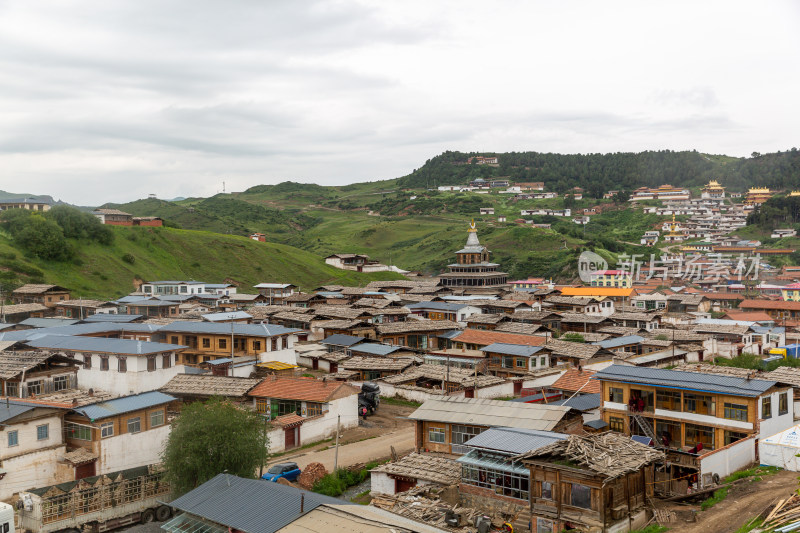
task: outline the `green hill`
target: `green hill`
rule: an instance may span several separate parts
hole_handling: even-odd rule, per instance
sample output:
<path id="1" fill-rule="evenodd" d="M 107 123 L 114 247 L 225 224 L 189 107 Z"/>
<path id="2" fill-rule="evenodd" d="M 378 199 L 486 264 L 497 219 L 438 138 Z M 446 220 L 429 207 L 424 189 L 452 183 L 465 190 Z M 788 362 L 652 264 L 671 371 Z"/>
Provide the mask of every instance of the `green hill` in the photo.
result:
<path id="1" fill-rule="evenodd" d="M 17 285 L 28 282 L 48 282 L 72 288 L 74 295 L 90 298 L 108 298 L 117 297 L 132 291 L 134 279 L 156 280 L 161 279 L 194 279 L 215 282 L 229 281 L 240 283 L 243 292 L 256 292 L 251 286 L 260 282 L 282 282 L 293 283 L 307 290 L 323 284 L 338 283 L 349 285 L 363 285 L 373 280 L 402 279 L 399 275 L 392 273 L 361 274 L 337 269 L 325 264 L 321 256 L 282 244 L 257 242 L 244 237 L 199 231 L 164 228 L 134 227 L 111 227 L 115 240 L 109 245 L 69 239 L 76 249 L 75 259 L 65 261 L 49 261 L 25 257 L 6 234 L 0 234 L 0 282 L 5 292 Z"/>

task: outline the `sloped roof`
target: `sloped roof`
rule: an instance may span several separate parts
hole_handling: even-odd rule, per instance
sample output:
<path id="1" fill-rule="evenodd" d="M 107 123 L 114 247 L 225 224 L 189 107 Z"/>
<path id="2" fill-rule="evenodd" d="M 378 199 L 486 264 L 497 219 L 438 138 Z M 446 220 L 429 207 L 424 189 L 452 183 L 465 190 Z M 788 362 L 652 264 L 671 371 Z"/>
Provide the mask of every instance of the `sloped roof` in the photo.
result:
<path id="1" fill-rule="evenodd" d="M 494 343 L 479 349 L 480 351 L 488 353 L 496 353 L 510 355 L 529 357 L 537 353 L 542 350 L 542 346 L 536 346 L 501 343 Z"/>
<path id="2" fill-rule="evenodd" d="M 342 367 L 347 370 L 374 370 L 397 371 L 401 371 L 414 364 L 414 359 L 401 357 L 399 358 L 361 356 L 360 356 L 355 356 L 342 363 Z"/>
<path id="3" fill-rule="evenodd" d="M 240 397 L 246 395 L 248 391 L 260 383 L 261 379 L 223 376 L 205 374 L 178 374 L 158 390 L 169 394 L 184 395 L 211 396 Z"/>
<path id="4" fill-rule="evenodd" d="M 476 448 L 499 451 L 514 454 L 519 454 L 531 451 L 559 440 L 564 440 L 568 435 L 555 432 L 511 427 L 492 427 L 473 437 L 464 443 L 465 446 Z"/>
<path id="5" fill-rule="evenodd" d="M 69 290 L 65 288 L 60 286 L 49 284 L 26 284 L 12 291 L 12 294 L 42 294 L 47 292 L 51 290 L 64 291 Z"/>
<path id="6" fill-rule="evenodd" d="M 584 394 L 597 393 L 601 392 L 600 382 L 596 380 L 591 380 L 591 377 L 595 375 L 595 372 L 590 370 L 569 369 L 550 386 L 552 388 L 571 392 L 575 392 L 579 391 Z"/>
<path id="7" fill-rule="evenodd" d="M 539 336 L 515 334 L 486 330 L 466 329 L 453 338 L 452 341 L 487 346 L 496 343 L 525 345 L 528 346 L 541 346 L 545 344 L 546 338 Z"/>
<path id="8" fill-rule="evenodd" d="M 750 309 L 781 310 L 800 310 L 800 302 L 777 300 L 768 300 L 746 299 L 739 303 L 739 309 Z"/>
<path id="9" fill-rule="evenodd" d="M 408 321 L 379 325 L 376 328 L 379 335 L 385 335 L 420 332 L 431 332 L 444 330 L 459 329 L 460 327 L 457 323 L 447 320 L 408 320 Z"/>
<path id="10" fill-rule="evenodd" d="M 342 346 L 349 347 L 357 344 L 365 340 L 365 337 L 353 336 L 342 334 L 335 334 L 329 336 L 320 342 L 321 344 L 330 345 Z"/>
<path id="11" fill-rule="evenodd" d="M 582 394 L 551 402 L 554 405 L 563 405 L 571 407 L 581 411 L 587 411 L 599 408 L 602 402 L 601 393 L 593 393 L 591 394 Z"/>
<path id="12" fill-rule="evenodd" d="M 272 376 L 265 379 L 247 394 L 256 397 L 286 399 L 325 403 L 338 398 L 358 393 L 357 389 L 347 384 L 334 381 L 325 381 L 313 379 L 276 376 Z"/>
<path id="13" fill-rule="evenodd" d="M 635 295 L 637 289 L 629 288 L 592 287 L 565 287 L 560 290 L 563 296 L 575 296 L 579 297 L 590 296 L 615 297 L 629 297 Z"/>
<path id="14" fill-rule="evenodd" d="M 97 420 L 130 412 L 136 411 L 169 403 L 177 399 L 173 396 L 157 391 L 151 391 L 135 395 L 118 398 L 73 409 L 73 411 L 84 416 L 92 420 Z"/>
<path id="15" fill-rule="evenodd" d="M 82 364 L 77 361 L 63 355 L 46 352 L 33 351 L 13 352 L 0 351 L 0 379 L 11 379 L 18 376 L 24 371 L 30 370 L 50 359 L 61 362 L 67 362 L 75 364 Z"/>
<path id="16" fill-rule="evenodd" d="M 124 339 L 92 337 L 81 337 L 49 335 L 26 341 L 27 345 L 36 348 L 86 352 L 95 352 L 131 355 L 147 355 L 186 349 L 186 346 L 172 344 Z"/>
<path id="17" fill-rule="evenodd" d="M 511 427 L 552 431 L 564 417 L 574 410 L 568 407 L 470 398 L 447 397 L 445 398 L 427 400 L 408 417 L 413 420 L 422 420 L 493 427 Z"/>
<path id="18" fill-rule="evenodd" d="M 373 469 L 372 472 L 379 472 L 420 479 L 446 485 L 457 484 L 461 477 L 461 465 L 457 462 L 447 458 L 416 453 L 412 453 L 395 462 L 391 462 Z"/>

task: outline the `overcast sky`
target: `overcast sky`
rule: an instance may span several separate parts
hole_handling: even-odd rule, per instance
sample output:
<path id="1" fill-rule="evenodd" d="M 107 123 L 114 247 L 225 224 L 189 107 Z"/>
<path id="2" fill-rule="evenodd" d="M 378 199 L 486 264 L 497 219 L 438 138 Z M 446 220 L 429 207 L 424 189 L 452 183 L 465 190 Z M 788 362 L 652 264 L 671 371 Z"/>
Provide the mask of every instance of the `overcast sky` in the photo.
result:
<path id="1" fill-rule="evenodd" d="M 763 2 L 521 1 L 357 1 L 200 0 L 0 0 L 0 190 L 46 194 L 80 205 L 133 200 L 154 193 L 161 197 L 210 195 L 220 191 L 224 179 L 228 191 L 287 180 L 333 184 L 393 178 L 406 174 L 443 150 L 478 151 L 543 151 L 572 153 L 683 149 L 742 156 L 797 147 L 800 119 L 800 3 L 792 0 Z"/>

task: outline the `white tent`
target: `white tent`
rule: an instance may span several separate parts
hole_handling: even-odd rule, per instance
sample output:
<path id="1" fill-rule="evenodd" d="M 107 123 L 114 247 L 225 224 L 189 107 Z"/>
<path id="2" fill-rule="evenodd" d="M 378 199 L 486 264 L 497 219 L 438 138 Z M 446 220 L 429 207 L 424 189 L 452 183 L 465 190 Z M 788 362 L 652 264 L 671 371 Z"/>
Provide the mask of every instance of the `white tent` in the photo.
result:
<path id="1" fill-rule="evenodd" d="M 780 467 L 792 471 L 800 471 L 800 457 L 796 457 L 800 452 L 800 425 L 796 425 L 769 437 L 762 439 L 759 443 L 759 456 L 761 464 Z"/>

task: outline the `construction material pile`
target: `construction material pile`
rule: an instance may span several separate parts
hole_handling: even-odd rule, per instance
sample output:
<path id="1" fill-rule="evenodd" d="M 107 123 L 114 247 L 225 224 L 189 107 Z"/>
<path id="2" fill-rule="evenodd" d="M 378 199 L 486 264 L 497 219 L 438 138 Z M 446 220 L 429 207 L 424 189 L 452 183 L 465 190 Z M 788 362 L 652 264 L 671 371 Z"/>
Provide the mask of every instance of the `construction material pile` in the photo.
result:
<path id="1" fill-rule="evenodd" d="M 439 494 L 445 489 L 426 486 L 412 488 L 407 491 L 393 495 L 383 494 L 374 494 L 370 504 L 393 513 L 437 527 L 459 533 L 470 533 L 475 531 L 474 524 L 475 518 L 486 515 L 483 511 L 457 505 L 452 505 L 439 498 Z M 499 516 L 493 516 L 492 525 L 501 526 L 504 520 Z M 447 517 L 452 518 L 448 523 Z"/>
<path id="2" fill-rule="evenodd" d="M 781 499 L 767 516 L 759 529 L 779 532 L 788 531 L 794 531 L 800 529 L 800 496 L 793 494 L 785 499 Z"/>
<path id="3" fill-rule="evenodd" d="M 298 485 L 307 490 L 311 490 L 316 482 L 323 478 L 328 472 L 324 465 L 318 462 L 313 462 L 306 466 L 302 471 L 297 480 Z"/>

